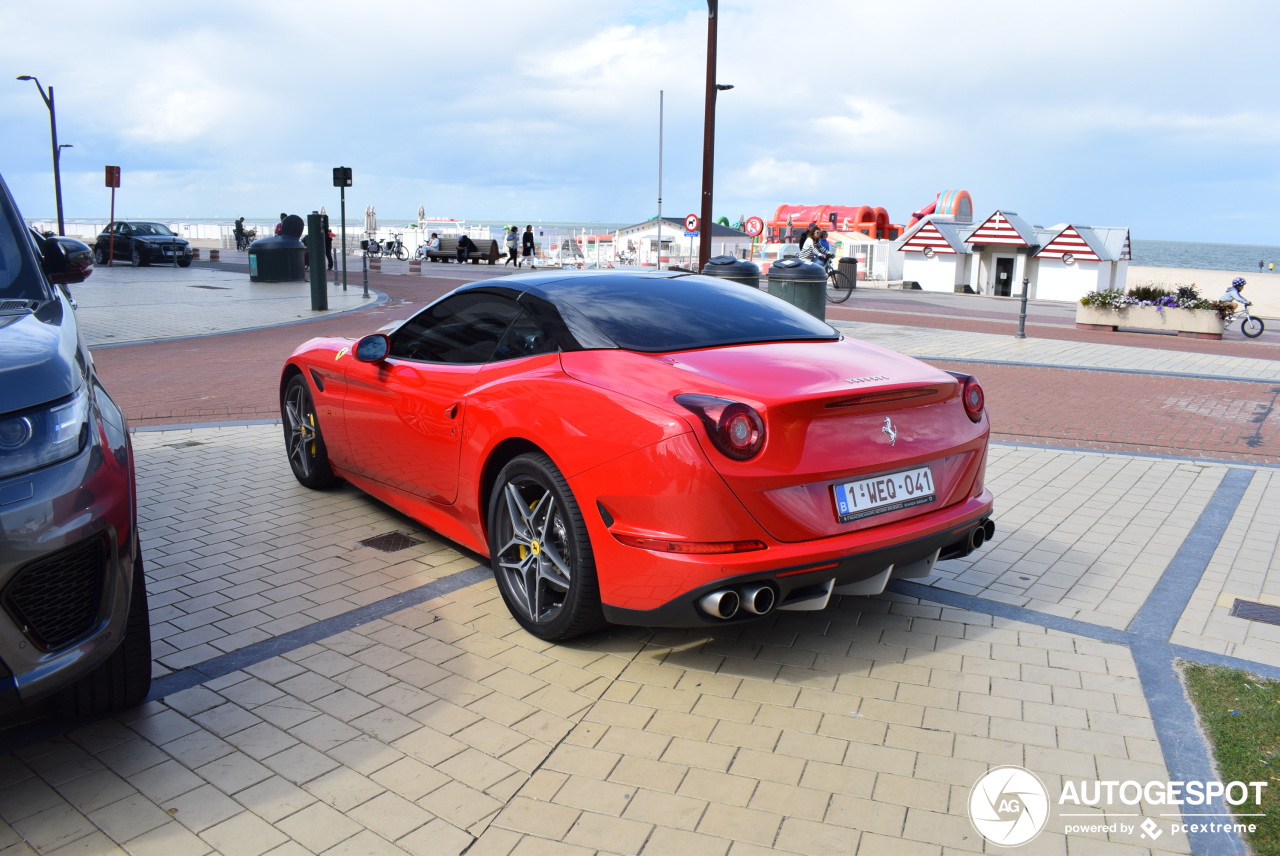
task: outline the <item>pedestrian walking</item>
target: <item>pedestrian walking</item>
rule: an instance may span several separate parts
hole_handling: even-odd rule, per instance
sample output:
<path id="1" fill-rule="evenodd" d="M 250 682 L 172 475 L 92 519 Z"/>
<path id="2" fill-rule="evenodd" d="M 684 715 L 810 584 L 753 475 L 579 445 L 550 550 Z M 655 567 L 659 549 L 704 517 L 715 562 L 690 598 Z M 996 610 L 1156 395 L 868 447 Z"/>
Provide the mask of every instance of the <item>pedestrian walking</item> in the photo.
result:
<path id="1" fill-rule="evenodd" d="M 244 216 L 235 221 L 234 229 L 233 229 L 236 241 L 236 247 L 238 251 L 247 249 L 248 242 L 246 238 L 246 233 L 244 227 Z"/>
<path id="2" fill-rule="evenodd" d="M 520 240 L 519 230 L 517 226 L 513 225 L 506 231 L 505 241 L 505 245 L 507 252 L 507 259 L 504 263 L 504 267 L 509 263 L 515 267 L 519 267 L 519 258 L 518 254 L 519 250 Z"/>
<path id="3" fill-rule="evenodd" d="M 326 254 L 328 262 L 328 269 L 332 271 L 335 267 L 334 240 L 336 236 L 332 229 L 326 228 L 325 241 Z"/>
<path id="4" fill-rule="evenodd" d="M 283 234 L 283 228 L 285 219 L 288 215 L 286 213 L 282 212 L 279 217 L 279 221 L 276 225 L 275 230 L 275 235 L 279 236 Z"/>
<path id="5" fill-rule="evenodd" d="M 522 238 L 522 256 L 521 263 L 527 262 L 531 268 L 536 269 L 535 248 L 535 241 L 531 225 L 527 225 Z M 516 266 L 519 267 L 520 263 Z"/>
<path id="6" fill-rule="evenodd" d="M 1259 271 L 1261 274 L 1264 270 L 1264 261 L 1266 260 L 1260 260 L 1259 263 Z"/>

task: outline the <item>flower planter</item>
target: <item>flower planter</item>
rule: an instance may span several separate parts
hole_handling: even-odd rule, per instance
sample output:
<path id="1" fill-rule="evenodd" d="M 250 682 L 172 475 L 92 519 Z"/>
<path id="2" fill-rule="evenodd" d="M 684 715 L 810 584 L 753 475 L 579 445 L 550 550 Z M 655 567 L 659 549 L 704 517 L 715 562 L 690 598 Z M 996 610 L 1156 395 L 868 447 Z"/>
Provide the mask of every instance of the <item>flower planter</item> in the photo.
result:
<path id="1" fill-rule="evenodd" d="M 1076 327 L 1082 329 L 1106 330 L 1115 331 L 1118 327 L 1165 332 L 1175 332 L 1181 336 L 1200 338 L 1221 339 L 1224 331 L 1224 321 L 1214 309 L 1199 309 L 1157 308 L 1153 306 L 1130 306 L 1118 310 L 1077 304 L 1076 313 Z"/>

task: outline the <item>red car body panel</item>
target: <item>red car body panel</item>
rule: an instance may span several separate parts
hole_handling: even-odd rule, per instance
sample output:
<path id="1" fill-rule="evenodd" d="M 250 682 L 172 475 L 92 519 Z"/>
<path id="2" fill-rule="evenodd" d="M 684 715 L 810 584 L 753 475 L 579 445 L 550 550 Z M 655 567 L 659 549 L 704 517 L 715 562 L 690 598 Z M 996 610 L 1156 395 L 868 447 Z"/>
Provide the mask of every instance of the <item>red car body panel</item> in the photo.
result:
<path id="1" fill-rule="evenodd" d="M 286 362 L 285 380 L 298 370 L 309 380 L 334 470 L 352 483 L 473 551 L 487 555 L 486 495 L 506 449 L 535 447 L 548 455 L 569 482 L 590 535 L 603 605 L 623 610 L 652 612 L 717 581 L 762 575 L 778 581 L 783 594 L 853 556 L 928 539 L 931 551 L 986 520 L 994 500 L 983 484 L 989 426 L 984 413 L 976 423 L 965 415 L 958 378 L 901 355 L 853 340 L 756 344 L 657 354 L 608 349 L 553 353 L 480 365 L 446 365 L 389 359 L 370 364 L 354 360 L 350 339 L 315 339 L 301 346 Z M 933 475 L 936 500 L 842 524 L 837 518 L 833 485 L 926 466 Z M 735 461 L 718 451 L 698 417 L 674 400 L 680 394 L 714 395 L 756 408 L 767 429 L 761 452 L 747 461 Z M 764 549 L 707 555 L 641 549 L 621 542 L 617 535 L 694 542 L 758 541 Z"/>

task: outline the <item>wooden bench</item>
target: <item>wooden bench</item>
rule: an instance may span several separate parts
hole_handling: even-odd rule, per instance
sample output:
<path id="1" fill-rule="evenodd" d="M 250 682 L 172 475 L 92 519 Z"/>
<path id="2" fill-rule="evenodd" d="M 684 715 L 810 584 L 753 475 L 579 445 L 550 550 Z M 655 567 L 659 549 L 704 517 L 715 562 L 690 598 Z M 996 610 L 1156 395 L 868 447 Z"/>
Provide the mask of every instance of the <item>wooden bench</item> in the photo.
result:
<path id="1" fill-rule="evenodd" d="M 487 260 L 489 265 L 494 265 L 499 257 L 498 241 L 492 239 L 471 239 L 476 246 L 468 255 L 468 260 L 477 265 L 482 260 Z M 458 237 L 440 237 L 440 250 L 427 250 L 427 256 L 431 262 L 456 260 Z"/>

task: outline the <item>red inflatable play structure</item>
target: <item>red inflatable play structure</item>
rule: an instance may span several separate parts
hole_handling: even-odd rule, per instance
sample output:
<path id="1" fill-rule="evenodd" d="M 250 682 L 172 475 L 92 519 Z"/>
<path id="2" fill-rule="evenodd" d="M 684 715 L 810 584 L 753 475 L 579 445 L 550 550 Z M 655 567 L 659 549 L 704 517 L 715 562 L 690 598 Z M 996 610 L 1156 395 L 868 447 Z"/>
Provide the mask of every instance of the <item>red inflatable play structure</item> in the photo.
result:
<path id="1" fill-rule="evenodd" d="M 881 207 L 825 205 L 780 205 L 767 225 L 767 235 L 770 242 L 785 242 L 789 216 L 796 237 L 811 223 L 817 223 L 820 227 L 834 231 L 847 232 L 860 232 L 874 239 L 895 239 L 903 230 L 902 226 L 890 224 L 887 210 Z"/>

